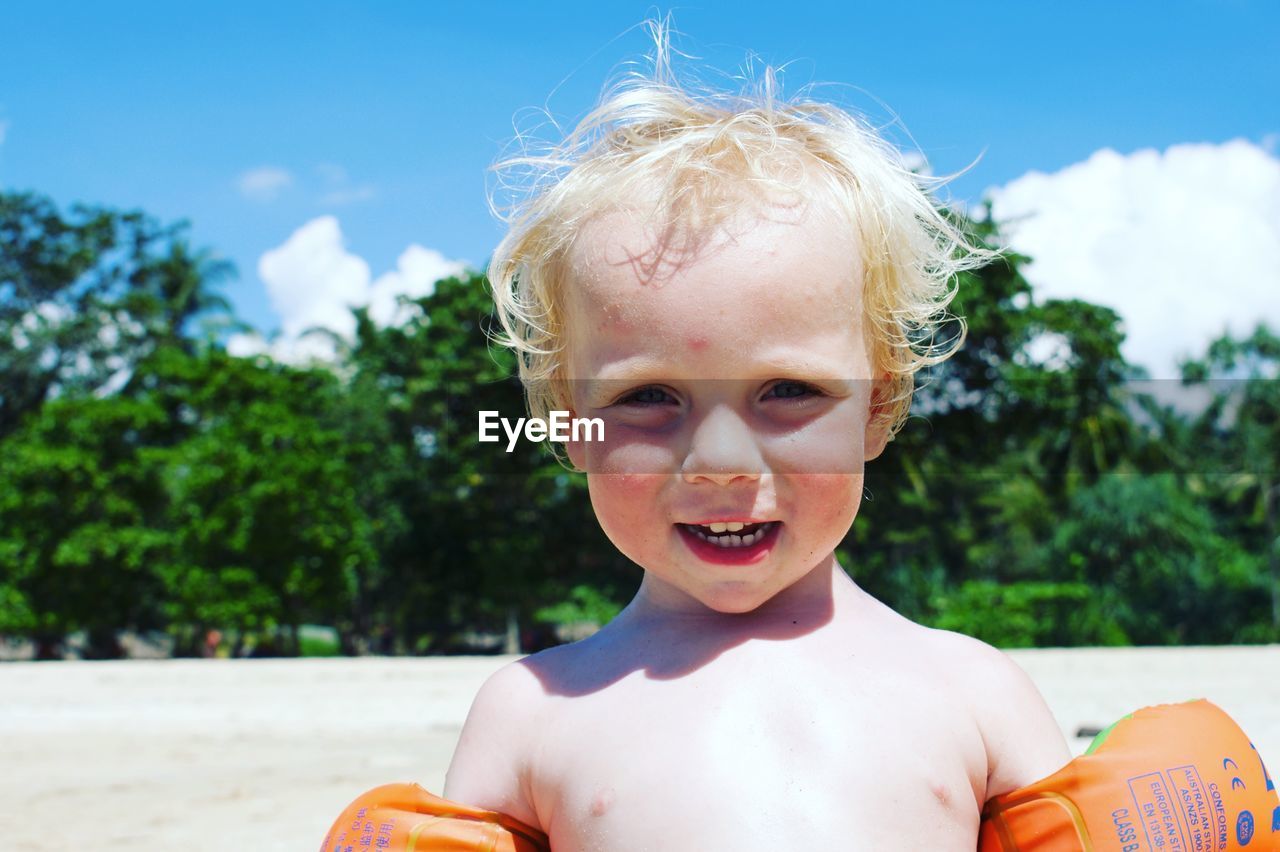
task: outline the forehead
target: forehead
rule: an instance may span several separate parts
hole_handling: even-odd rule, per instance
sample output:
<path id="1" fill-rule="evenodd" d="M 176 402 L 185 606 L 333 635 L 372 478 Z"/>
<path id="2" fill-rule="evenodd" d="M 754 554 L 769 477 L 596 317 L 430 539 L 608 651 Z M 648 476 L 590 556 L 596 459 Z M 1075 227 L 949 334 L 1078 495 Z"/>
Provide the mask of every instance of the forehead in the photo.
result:
<path id="1" fill-rule="evenodd" d="M 716 292 L 739 296 L 754 285 L 770 289 L 772 298 L 785 298 L 788 288 L 768 288 L 773 274 L 789 275 L 788 270 L 815 272 L 851 285 L 845 301 L 860 297 L 861 269 L 860 244 L 848 217 L 831 203 L 818 198 L 796 201 L 773 201 L 751 198 L 728 214 L 664 219 L 625 207 L 599 212 L 580 227 L 567 258 L 570 300 L 582 303 L 620 303 L 681 297 L 681 281 L 701 279 L 709 275 L 735 274 L 735 280 L 727 281 Z M 751 269 L 755 275 L 741 275 Z"/>
<path id="2" fill-rule="evenodd" d="M 568 259 L 565 305 L 570 361 L 590 374 L 603 364 L 635 355 L 637 345 L 656 358 L 696 358 L 703 352 L 720 371 L 725 368 L 724 353 L 742 353 L 801 346 L 844 351 L 861 315 L 862 260 L 860 247 L 849 219 L 831 206 L 807 200 L 804 204 L 751 204 L 711 224 L 660 223 L 631 210 L 614 210 L 597 215 L 582 228 Z"/>

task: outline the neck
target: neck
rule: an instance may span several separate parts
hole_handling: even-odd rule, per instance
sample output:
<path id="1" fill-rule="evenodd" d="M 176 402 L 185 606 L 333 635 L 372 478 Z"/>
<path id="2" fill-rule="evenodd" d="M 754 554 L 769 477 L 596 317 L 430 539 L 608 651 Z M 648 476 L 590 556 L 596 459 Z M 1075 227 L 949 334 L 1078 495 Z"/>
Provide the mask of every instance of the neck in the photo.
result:
<path id="1" fill-rule="evenodd" d="M 577 695 L 594 692 L 639 670 L 650 680 L 678 680 L 735 648 L 751 642 L 780 642 L 825 637 L 844 646 L 850 641 L 840 633 L 862 628 L 875 618 L 878 602 L 857 586 L 831 554 L 795 583 L 748 613 L 721 613 L 704 606 L 678 590 L 655 581 L 648 574 L 632 602 L 601 630 L 579 644 L 590 651 L 590 664 L 559 669 L 536 655 L 526 661 L 552 693 Z"/>
<path id="2" fill-rule="evenodd" d="M 746 612 L 721 612 L 710 608 L 647 572 L 635 597 L 614 622 L 619 625 L 696 630 L 706 629 L 739 635 L 743 634 L 782 638 L 779 633 L 791 636 L 816 630 L 859 605 L 866 595 L 846 573 L 832 553 L 789 587 L 785 588 L 754 609 Z"/>

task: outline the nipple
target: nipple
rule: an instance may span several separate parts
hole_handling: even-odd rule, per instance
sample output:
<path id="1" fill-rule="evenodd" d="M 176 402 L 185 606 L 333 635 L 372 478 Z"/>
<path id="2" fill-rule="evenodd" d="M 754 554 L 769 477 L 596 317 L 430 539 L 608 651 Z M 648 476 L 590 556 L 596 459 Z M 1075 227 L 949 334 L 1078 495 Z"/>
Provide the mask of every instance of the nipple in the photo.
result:
<path id="1" fill-rule="evenodd" d="M 600 789 L 594 797 L 590 809 L 590 814 L 595 817 L 600 817 L 610 808 L 614 801 L 615 797 L 615 793 L 612 787 Z"/>
<path id="2" fill-rule="evenodd" d="M 934 781 L 930 783 L 931 791 L 940 804 L 945 808 L 951 809 L 951 794 L 945 783 Z"/>

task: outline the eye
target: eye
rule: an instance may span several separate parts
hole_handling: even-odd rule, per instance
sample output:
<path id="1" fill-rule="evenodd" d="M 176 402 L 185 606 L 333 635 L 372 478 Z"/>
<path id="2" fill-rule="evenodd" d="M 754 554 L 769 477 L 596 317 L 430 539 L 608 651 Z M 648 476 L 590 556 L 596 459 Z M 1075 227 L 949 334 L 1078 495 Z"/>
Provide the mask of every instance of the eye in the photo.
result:
<path id="1" fill-rule="evenodd" d="M 616 404 L 624 405 L 653 406 L 675 403 L 677 401 L 666 390 L 658 386 L 647 386 L 628 392 L 618 399 Z"/>
<path id="2" fill-rule="evenodd" d="M 766 398 L 771 398 L 793 400 L 825 395 L 822 391 L 812 385 L 803 382 L 792 380 L 782 380 L 772 385 L 766 394 Z"/>

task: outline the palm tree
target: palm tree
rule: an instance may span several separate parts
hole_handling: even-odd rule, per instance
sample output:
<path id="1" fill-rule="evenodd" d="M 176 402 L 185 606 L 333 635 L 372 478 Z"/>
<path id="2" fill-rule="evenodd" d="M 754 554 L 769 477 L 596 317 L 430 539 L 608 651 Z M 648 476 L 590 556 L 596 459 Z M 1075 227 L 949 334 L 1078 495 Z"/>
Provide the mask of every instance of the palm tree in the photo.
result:
<path id="1" fill-rule="evenodd" d="M 1183 363 L 1183 382 L 1190 385 L 1215 381 L 1214 402 L 1201 416 L 1194 427 L 1204 456 L 1213 457 L 1226 476 L 1219 478 L 1224 500 L 1232 509 L 1242 535 L 1261 535 L 1257 544 L 1265 555 L 1271 592 L 1272 626 L 1280 637 L 1280 513 L 1276 504 L 1280 501 L 1280 338 L 1261 323 L 1249 337 L 1237 341 L 1228 334 L 1210 344 L 1206 359 Z"/>
<path id="2" fill-rule="evenodd" d="M 193 250 L 187 239 L 175 232 L 185 226 L 181 224 L 168 232 L 171 240 L 166 253 L 157 257 L 150 257 L 141 263 L 132 281 L 142 297 L 138 302 L 148 316 L 144 322 L 155 345 L 175 345 L 190 353 L 200 341 L 186 335 L 188 324 L 195 318 L 204 318 L 202 341 L 207 344 L 222 330 L 247 330 L 248 326 L 234 319 L 230 302 L 214 290 L 215 285 L 236 276 L 236 268 L 232 262 L 207 249 Z"/>

